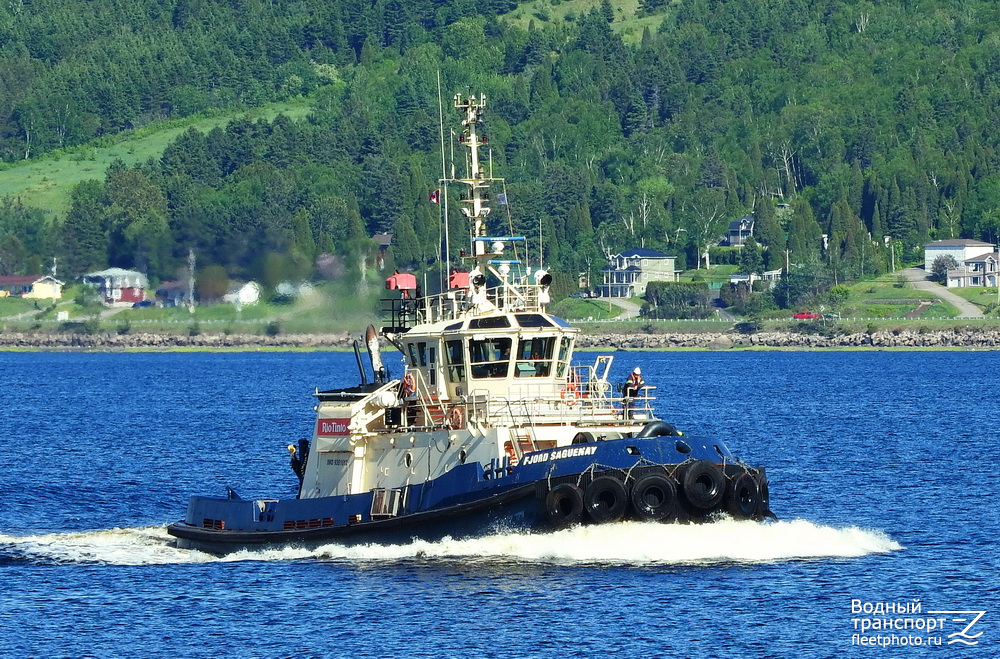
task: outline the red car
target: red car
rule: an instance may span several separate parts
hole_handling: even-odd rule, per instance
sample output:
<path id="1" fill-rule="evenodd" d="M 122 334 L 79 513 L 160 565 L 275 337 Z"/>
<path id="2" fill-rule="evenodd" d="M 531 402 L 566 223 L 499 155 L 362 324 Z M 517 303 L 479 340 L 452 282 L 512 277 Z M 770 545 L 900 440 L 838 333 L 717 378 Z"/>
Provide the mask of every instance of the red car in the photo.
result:
<path id="1" fill-rule="evenodd" d="M 793 315 L 793 318 L 802 320 L 807 319 L 818 319 L 822 317 L 820 314 L 809 312 L 798 312 Z"/>

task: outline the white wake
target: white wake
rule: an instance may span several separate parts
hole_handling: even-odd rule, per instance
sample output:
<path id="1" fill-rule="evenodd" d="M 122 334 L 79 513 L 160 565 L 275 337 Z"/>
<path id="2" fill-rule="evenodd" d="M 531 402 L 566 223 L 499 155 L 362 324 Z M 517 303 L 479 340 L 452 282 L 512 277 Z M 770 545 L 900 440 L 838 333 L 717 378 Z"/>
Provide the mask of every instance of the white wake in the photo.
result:
<path id="1" fill-rule="evenodd" d="M 310 559 L 358 563 L 414 559 L 467 560 L 489 559 L 548 564 L 684 565 L 723 563 L 771 563 L 791 560 L 854 557 L 901 550 L 902 546 L 880 531 L 853 527 L 837 528 L 800 520 L 762 524 L 748 521 L 721 520 L 710 524 L 684 525 L 629 522 L 607 525 L 583 526 L 545 534 L 510 533 L 464 540 L 418 541 L 397 545 L 372 544 L 351 546 L 331 544 L 315 549 L 288 547 L 235 553 L 221 558 L 194 550 L 178 549 L 164 527 L 133 528 L 26 536 L 0 535 L 0 559 L 66 563 L 88 563 L 130 565 Z"/>

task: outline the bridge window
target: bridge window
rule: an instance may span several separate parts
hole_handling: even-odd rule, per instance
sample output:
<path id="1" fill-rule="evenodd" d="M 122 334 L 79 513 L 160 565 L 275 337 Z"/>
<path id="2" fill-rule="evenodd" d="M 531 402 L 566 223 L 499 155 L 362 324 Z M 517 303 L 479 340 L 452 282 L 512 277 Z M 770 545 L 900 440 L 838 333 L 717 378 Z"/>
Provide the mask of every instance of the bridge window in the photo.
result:
<path id="1" fill-rule="evenodd" d="M 453 383 L 465 381 L 465 374 L 463 345 L 461 340 L 453 340 L 445 342 L 449 381 Z"/>
<path id="2" fill-rule="evenodd" d="M 555 341 L 555 337 L 534 337 L 529 339 L 520 339 L 515 367 L 515 377 L 546 377 L 550 375 Z"/>
<path id="3" fill-rule="evenodd" d="M 421 366 L 422 367 L 427 366 L 427 345 L 424 341 L 416 344 L 412 343 L 407 344 L 408 348 L 410 365 L 413 367 Z"/>
<path id="4" fill-rule="evenodd" d="M 510 338 L 500 337 L 481 339 L 469 339 L 469 350 L 472 378 L 502 378 L 507 376 L 512 342 Z"/>
<path id="5" fill-rule="evenodd" d="M 568 363 L 571 355 L 572 347 L 572 338 L 565 336 L 562 337 L 560 342 L 558 359 L 556 369 L 556 378 L 563 378 L 568 368 Z"/>
<path id="6" fill-rule="evenodd" d="M 542 315 L 536 314 L 516 314 L 516 318 L 520 326 L 526 328 L 548 327 L 552 327 L 552 323 Z"/>
<path id="7" fill-rule="evenodd" d="M 470 319 L 469 329 L 493 329 L 508 328 L 510 327 L 510 323 L 507 317 L 503 316 L 489 316 L 487 317 Z"/>

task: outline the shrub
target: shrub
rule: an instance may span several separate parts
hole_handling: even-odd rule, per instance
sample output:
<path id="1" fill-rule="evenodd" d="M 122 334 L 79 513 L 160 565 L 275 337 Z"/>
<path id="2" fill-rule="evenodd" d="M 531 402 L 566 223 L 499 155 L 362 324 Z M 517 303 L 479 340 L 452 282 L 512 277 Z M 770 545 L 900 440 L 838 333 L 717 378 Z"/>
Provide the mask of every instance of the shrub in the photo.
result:
<path id="1" fill-rule="evenodd" d="M 850 295 L 850 290 L 847 286 L 840 284 L 832 287 L 828 292 L 830 302 L 835 305 L 846 301 Z"/>
<path id="2" fill-rule="evenodd" d="M 931 269 L 930 278 L 935 281 L 942 284 L 946 283 L 948 270 L 958 268 L 959 264 L 952 255 L 942 255 L 935 258 L 932 264 Z"/>
<path id="3" fill-rule="evenodd" d="M 706 283 L 660 282 L 650 282 L 646 291 L 646 303 L 643 307 L 643 313 L 652 318 L 665 318 L 678 319 L 705 318 L 712 314 L 710 290 Z"/>
<path id="4" fill-rule="evenodd" d="M 748 319 L 735 324 L 734 329 L 739 333 L 748 335 L 758 333 L 762 328 L 762 322 L 758 319 Z"/>

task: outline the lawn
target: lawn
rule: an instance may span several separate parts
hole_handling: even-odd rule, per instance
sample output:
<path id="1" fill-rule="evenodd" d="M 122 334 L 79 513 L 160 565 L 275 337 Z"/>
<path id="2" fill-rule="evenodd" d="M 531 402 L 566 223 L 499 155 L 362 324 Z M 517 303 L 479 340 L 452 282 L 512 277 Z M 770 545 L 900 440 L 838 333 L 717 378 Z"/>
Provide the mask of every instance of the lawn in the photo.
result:
<path id="1" fill-rule="evenodd" d="M 594 298 L 567 298 L 547 308 L 549 312 L 556 316 L 570 320 L 582 320 L 593 319 L 602 320 L 618 316 L 622 311 L 619 307 L 611 305 L 606 299 Z"/>
<path id="2" fill-rule="evenodd" d="M 0 169 L 0 198 L 8 196 L 19 198 L 25 205 L 41 209 L 52 215 L 63 215 L 68 208 L 73 187 L 81 181 L 92 179 L 103 179 L 108 166 L 117 159 L 131 165 L 158 157 L 170 141 L 189 128 L 207 132 L 238 117 L 270 120 L 282 113 L 295 119 L 306 116 L 312 107 L 308 99 L 298 98 L 245 111 L 159 122 L 130 133 L 122 133 L 100 145 L 83 145 L 66 152 L 49 154 L 40 158 L 16 163 Z"/>
<path id="3" fill-rule="evenodd" d="M 574 21 L 579 17 L 588 13 L 592 7 L 600 7 L 602 0 L 534 0 L 527 2 L 523 2 L 515 9 L 501 16 L 504 20 L 526 30 L 532 21 L 537 25 L 546 24 L 557 24 Z M 644 29 L 648 27 L 651 32 L 656 32 L 664 18 L 663 13 L 643 17 L 639 12 L 640 0 L 610 0 L 614 11 L 614 20 L 611 26 L 616 33 L 620 34 L 625 42 L 635 44 L 640 43 Z"/>
<path id="4" fill-rule="evenodd" d="M 886 276 L 878 279 L 859 282 L 846 287 L 849 292 L 848 298 L 835 306 L 836 313 L 845 318 L 901 318 L 918 307 L 921 300 L 933 300 L 937 301 L 925 314 L 935 307 L 946 307 L 951 310 L 951 315 L 956 315 L 953 308 L 940 302 L 937 297 L 925 292 L 915 290 L 907 283 L 903 283 L 895 277 Z"/>
<path id="5" fill-rule="evenodd" d="M 15 317 L 22 314 L 33 314 L 51 304 L 46 300 L 25 299 L 18 296 L 10 296 L 8 297 L 0 297 L 0 318 Z"/>
<path id="6" fill-rule="evenodd" d="M 999 302 L 997 287 L 967 287 L 965 288 L 950 288 L 949 291 L 958 296 L 981 307 L 985 312 L 989 312 L 993 310 Z"/>

